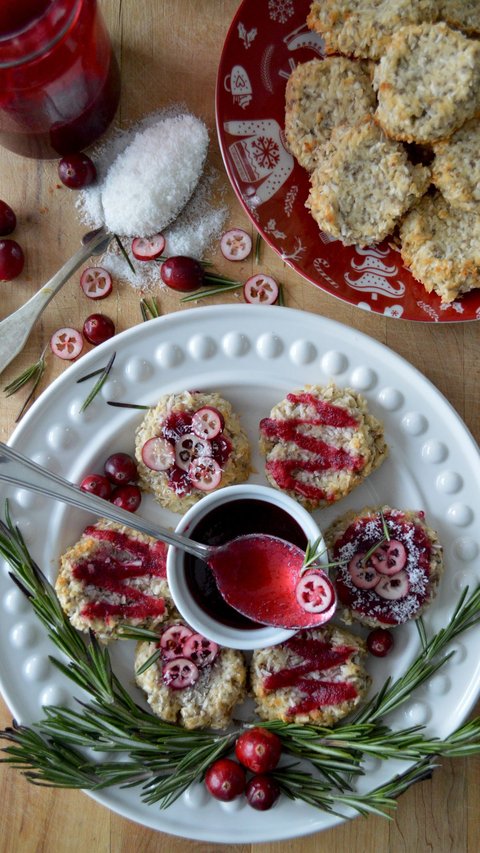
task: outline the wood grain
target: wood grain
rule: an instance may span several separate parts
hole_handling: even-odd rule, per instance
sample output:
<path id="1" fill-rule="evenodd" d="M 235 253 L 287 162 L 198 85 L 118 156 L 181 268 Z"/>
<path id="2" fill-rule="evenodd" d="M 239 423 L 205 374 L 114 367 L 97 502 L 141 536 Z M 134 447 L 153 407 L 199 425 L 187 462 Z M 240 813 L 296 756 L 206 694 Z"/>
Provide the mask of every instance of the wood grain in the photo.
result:
<path id="1" fill-rule="evenodd" d="M 224 39 L 238 0 L 104 0 L 102 5 L 122 68 L 123 91 L 118 121 L 124 125 L 172 102 L 183 102 L 209 124 L 212 141 L 211 161 L 222 171 L 221 158 L 215 138 L 214 111 L 215 75 Z M 431 779 L 414 787 L 401 797 L 392 822 L 374 817 L 356 820 L 324 833 L 285 842 L 254 845 L 256 853 L 343 853 L 347 850 L 389 853 L 434 851 L 440 853 L 477 853 L 480 830 L 480 759 L 445 761 Z M 218 845 L 177 838 L 141 827 L 112 813 L 81 792 L 34 788 L 17 771 L 1 766 L 0 771 L 0 795 L 2 806 L 2 828 L 0 844 L 1 853 L 84 853 L 126 853 L 134 848 L 139 853 L 207 853 L 221 849 L 223 853 L 250 853 L 252 845 Z M 478 323 L 437 326 L 388 320 L 345 305 L 302 280 L 265 246 L 261 269 L 277 276 L 284 284 L 288 305 L 343 322 L 387 344 L 416 367 L 436 385 L 463 418 L 474 435 L 479 438 L 480 341 Z M 58 184 L 55 161 L 34 162 L 0 150 L 1 195 L 19 214 L 17 233 L 28 257 L 24 275 L 17 282 L 1 285 L 0 316 L 5 316 L 24 302 L 75 251 L 84 230 L 76 217 L 72 193 Z M 91 309 L 80 293 L 75 275 L 48 307 L 24 350 L 1 377 L 2 387 L 36 359 L 53 331 L 64 324 L 80 326 Z M 105 309 L 120 331 L 140 322 L 139 295 L 127 284 L 118 284 Z M 14 428 L 23 393 L 7 399 L 3 394 L 0 418 L 0 439 L 7 440 Z M 231 223 L 252 230 L 225 178 L 223 178 Z M 176 295 L 162 290 L 157 294 L 162 313 L 181 310 Z M 69 367 L 52 358 L 49 362 L 42 388 Z M 9 725 L 12 716 L 2 702 L 0 709 L 0 726 Z M 250 260 L 241 267 L 246 278 L 254 263 Z M 222 258 L 214 256 L 217 267 L 222 270 Z M 224 301 L 234 301 L 235 297 L 226 295 Z"/>

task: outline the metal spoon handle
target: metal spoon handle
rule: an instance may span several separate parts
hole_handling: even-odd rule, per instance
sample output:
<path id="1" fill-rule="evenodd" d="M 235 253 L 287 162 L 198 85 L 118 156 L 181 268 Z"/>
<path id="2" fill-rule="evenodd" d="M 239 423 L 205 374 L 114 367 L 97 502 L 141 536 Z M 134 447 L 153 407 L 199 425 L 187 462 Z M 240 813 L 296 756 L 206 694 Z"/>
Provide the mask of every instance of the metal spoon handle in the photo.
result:
<path id="1" fill-rule="evenodd" d="M 36 492 L 122 524 L 170 544 L 207 561 L 212 549 L 208 546 L 198 543 L 122 509 L 98 496 L 82 491 L 79 487 L 69 482 L 58 475 L 39 465 L 0 441 L 0 480 Z"/>
<path id="2" fill-rule="evenodd" d="M 0 374 L 23 348 L 35 323 L 53 297 L 79 267 L 93 254 L 98 254 L 106 249 L 113 236 L 102 228 L 71 257 L 46 284 L 41 287 L 23 306 L 0 322 Z"/>

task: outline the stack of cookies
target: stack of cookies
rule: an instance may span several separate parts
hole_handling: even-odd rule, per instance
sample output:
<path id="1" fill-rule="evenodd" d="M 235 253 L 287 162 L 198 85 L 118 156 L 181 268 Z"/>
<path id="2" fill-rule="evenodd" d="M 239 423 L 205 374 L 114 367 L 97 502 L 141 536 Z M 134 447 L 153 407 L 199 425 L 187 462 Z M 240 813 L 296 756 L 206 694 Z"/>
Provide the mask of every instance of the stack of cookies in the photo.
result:
<path id="1" fill-rule="evenodd" d="M 475 0 L 320 0 L 312 4 L 307 20 L 308 26 L 323 35 L 326 57 L 298 65 L 288 81 L 286 93 L 286 139 L 292 153 L 310 175 L 310 191 L 306 204 L 322 231 L 347 245 L 371 246 L 389 236 L 396 238 L 405 264 L 429 292 L 435 291 L 446 304 L 480 285 L 480 168 L 477 155 L 480 139 L 480 39 L 480 3 Z"/>

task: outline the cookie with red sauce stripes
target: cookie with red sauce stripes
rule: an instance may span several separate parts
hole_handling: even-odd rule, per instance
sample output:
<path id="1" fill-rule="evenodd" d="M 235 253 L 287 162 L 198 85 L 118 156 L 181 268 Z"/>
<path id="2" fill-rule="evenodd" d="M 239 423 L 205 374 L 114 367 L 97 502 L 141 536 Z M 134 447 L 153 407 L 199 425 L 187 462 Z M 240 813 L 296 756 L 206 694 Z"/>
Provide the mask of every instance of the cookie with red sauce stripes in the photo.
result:
<path id="1" fill-rule="evenodd" d="M 331 570 L 331 576 L 336 588 L 339 606 L 338 615 L 348 624 L 356 621 L 366 626 L 391 628 L 419 617 L 434 598 L 443 569 L 443 551 L 436 532 L 427 524 L 423 511 L 401 510 L 383 506 L 351 511 L 331 525 L 324 533 L 330 560 L 336 564 Z"/>
<path id="2" fill-rule="evenodd" d="M 60 570 L 54 587 L 61 605 L 74 627 L 85 632 L 92 630 L 101 641 L 107 641 L 118 636 L 117 628 L 120 623 L 152 629 L 165 621 L 175 610 L 166 578 L 166 546 L 153 538 L 120 524 L 102 519 L 94 525 L 88 526 L 77 543 L 70 547 L 60 558 Z"/>
<path id="3" fill-rule="evenodd" d="M 290 393 L 271 410 L 270 416 L 260 420 L 260 448 L 265 457 L 266 476 L 272 486 L 284 491 L 311 511 L 339 500 L 347 495 L 381 464 L 387 454 L 383 425 L 368 410 L 366 401 L 357 391 L 347 388 L 339 388 L 331 382 L 327 387 L 314 385 L 305 387 Z"/>
<path id="4" fill-rule="evenodd" d="M 283 643 L 267 649 L 256 650 L 253 654 L 250 671 L 252 690 L 256 703 L 256 711 L 262 720 L 280 720 L 302 724 L 333 725 L 356 708 L 364 696 L 371 682 L 362 663 L 367 650 L 362 639 L 334 625 L 330 624 L 319 629 L 309 629 L 298 633 Z"/>

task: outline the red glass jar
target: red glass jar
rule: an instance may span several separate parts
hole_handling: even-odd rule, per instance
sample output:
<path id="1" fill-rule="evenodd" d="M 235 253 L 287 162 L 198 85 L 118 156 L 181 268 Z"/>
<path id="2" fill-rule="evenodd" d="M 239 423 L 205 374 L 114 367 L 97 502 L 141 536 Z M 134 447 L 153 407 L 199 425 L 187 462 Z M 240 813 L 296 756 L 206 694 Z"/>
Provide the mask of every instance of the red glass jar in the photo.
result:
<path id="1" fill-rule="evenodd" d="M 120 90 L 120 75 L 107 30 L 95 0 L 0 0 L 0 145 L 28 157 L 51 158 L 85 148 L 97 139 L 110 124 L 118 105 Z"/>

